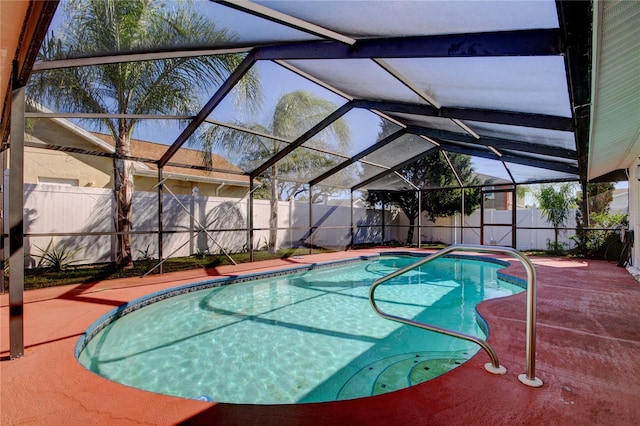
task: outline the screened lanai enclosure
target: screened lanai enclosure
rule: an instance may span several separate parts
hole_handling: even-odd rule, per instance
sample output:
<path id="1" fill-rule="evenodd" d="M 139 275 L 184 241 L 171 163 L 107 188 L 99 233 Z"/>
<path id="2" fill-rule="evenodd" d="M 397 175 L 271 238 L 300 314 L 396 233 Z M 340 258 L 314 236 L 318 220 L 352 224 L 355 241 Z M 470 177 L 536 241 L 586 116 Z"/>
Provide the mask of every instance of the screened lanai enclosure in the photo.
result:
<path id="1" fill-rule="evenodd" d="M 235 252 L 297 247 L 343 249 L 370 244 L 476 243 L 540 249 L 554 232 L 537 218 L 517 212 L 532 184 L 586 181 L 590 92 L 591 4 L 587 2 L 524 1 L 508 2 L 302 1 L 223 2 L 45 2 L 37 31 L 42 43 L 24 88 L 14 92 L 12 124 L 26 126 L 24 141 L 12 134 L 11 148 L 24 147 L 24 157 L 11 155 L 7 185 L 24 185 L 26 265 L 38 265 L 38 255 L 50 244 L 74 248 L 76 259 L 91 262 L 130 261 L 221 251 L 232 259 Z"/>
<path id="2" fill-rule="evenodd" d="M 531 196 L 543 184 L 570 184 L 581 196 L 583 213 L 589 210 L 587 182 L 625 180 L 635 173 L 626 159 L 637 145 L 618 143 L 633 131 L 635 85 L 607 92 L 607 78 L 634 80 L 633 41 L 615 28 L 633 28 L 634 5 L 627 1 L 610 7 L 586 1 L 164 1 L 81 1 L 29 1 L 20 39 L 3 108 L 4 222 L 12 305 L 21 306 L 24 268 L 38 268 L 50 252 L 64 257 L 69 264 L 114 263 L 124 268 L 143 260 L 160 273 L 165 259 L 217 253 L 234 263 L 235 254 L 283 250 L 345 249 L 384 244 L 468 243 L 544 250 L 555 232 L 531 203 Z M 594 61 L 594 49 L 618 48 Z M 575 222 L 573 213 L 566 229 L 587 225 Z M 600 72 L 597 87 L 593 84 L 594 65 Z M 600 44 L 592 46 L 594 22 Z M 594 92 L 603 108 L 594 107 Z"/>

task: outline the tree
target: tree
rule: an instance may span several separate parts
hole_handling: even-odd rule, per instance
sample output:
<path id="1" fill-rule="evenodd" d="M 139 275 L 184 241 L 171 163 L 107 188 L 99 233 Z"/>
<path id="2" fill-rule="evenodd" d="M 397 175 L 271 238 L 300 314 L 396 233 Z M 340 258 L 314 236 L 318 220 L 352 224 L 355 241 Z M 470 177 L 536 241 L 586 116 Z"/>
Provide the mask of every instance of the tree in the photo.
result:
<path id="1" fill-rule="evenodd" d="M 35 74 L 28 85 L 29 95 L 35 100 L 48 102 L 71 112 L 95 113 L 196 115 L 198 108 L 199 94 L 220 84 L 243 59 L 238 55 L 230 54 L 133 62 L 59 69 Z M 39 55 L 40 60 L 53 60 L 93 53 L 103 53 L 113 51 L 136 51 L 169 46 L 211 44 L 229 39 L 231 35 L 217 29 L 212 21 L 184 7 L 165 12 L 163 4 L 152 0 L 79 0 L 70 3 L 67 9 L 66 24 L 58 36 L 52 32 L 46 39 Z M 99 122 L 113 137 L 116 157 L 113 162 L 114 174 L 113 181 L 116 204 L 115 221 L 118 243 L 116 264 L 125 267 L 132 266 L 131 240 L 133 180 L 132 163 L 122 158 L 130 155 L 130 140 L 133 130 L 141 121 L 137 118 L 104 119 Z M 256 76 L 250 73 L 241 83 L 242 93 L 250 103 L 260 97 Z"/>
<path id="2" fill-rule="evenodd" d="M 563 184 L 557 190 L 552 186 L 543 186 L 536 195 L 544 217 L 554 226 L 555 239 L 553 247 L 553 251 L 558 252 L 562 251 L 558 241 L 558 237 L 560 228 L 566 226 L 570 216 L 570 209 L 575 200 L 571 195 L 571 186 L 567 184 Z"/>
<path id="3" fill-rule="evenodd" d="M 433 221 L 438 217 L 445 217 L 450 216 L 461 210 L 461 189 L 438 189 L 458 186 L 457 180 L 443 153 L 438 151 L 412 163 L 397 172 L 415 187 L 422 189 L 422 206 L 418 209 L 418 199 L 416 190 L 411 190 L 409 185 L 402 191 L 390 191 L 385 194 L 379 191 L 369 192 L 365 201 L 368 205 L 373 206 L 382 201 L 402 210 L 409 220 L 409 227 L 407 231 L 407 244 L 411 244 L 413 240 L 415 222 L 420 211 L 427 212 L 428 217 Z M 470 157 L 463 154 L 449 153 L 448 156 L 458 175 L 465 185 L 479 185 L 479 179 L 475 176 Z M 469 215 L 479 206 L 481 191 L 478 187 L 465 189 L 465 214 Z M 381 127 L 379 139 L 387 136 L 393 132 L 393 128 L 386 121 Z M 424 190 L 428 188 L 434 188 L 434 190 Z M 412 135 L 411 138 L 419 138 Z"/>
<path id="4" fill-rule="evenodd" d="M 336 110 L 336 105 L 307 91 L 299 90 L 282 95 L 278 101 L 267 125 L 256 123 L 246 126 L 256 133 L 250 133 L 227 127 L 212 126 L 202 134 L 201 143 L 207 151 L 220 148 L 228 153 L 241 153 L 240 164 L 246 170 L 251 170 L 276 154 L 292 141 L 297 138 Z M 299 184 L 279 180 L 281 175 L 293 177 L 292 181 L 299 180 L 308 181 L 309 170 L 334 166 L 335 162 L 320 152 L 298 148 L 271 166 L 263 175 L 263 187 L 268 189 L 261 194 L 270 198 L 270 228 L 268 248 L 271 253 L 275 252 L 277 238 L 278 202 L 294 195 L 299 188 Z M 343 149 L 351 142 L 350 130 L 346 121 L 341 118 L 313 137 L 310 142 L 315 148 L 332 149 Z M 274 139 L 256 134 L 257 133 L 273 135 Z"/>
<path id="5" fill-rule="evenodd" d="M 423 205 L 421 210 L 426 212 L 431 222 L 440 217 L 450 217 L 461 210 L 461 191 L 450 189 L 441 189 L 439 190 L 423 191 L 422 199 Z M 441 152 L 439 157 L 434 156 L 426 157 L 426 163 L 419 165 L 429 172 L 429 180 L 425 182 L 429 187 L 440 188 L 448 188 L 458 186 L 457 181 L 448 163 Z M 475 186 L 481 183 L 479 179 L 475 174 L 471 162 L 471 157 L 465 154 L 449 153 L 448 156 L 460 179 L 465 186 Z M 481 188 L 477 187 L 465 188 L 465 197 L 464 214 L 469 215 L 480 206 Z"/>
<path id="6" fill-rule="evenodd" d="M 577 226 L 576 235 L 572 238 L 576 243 L 576 251 L 584 256 L 594 258 L 604 258 L 604 253 L 608 245 L 620 237 L 617 234 L 602 230 L 585 229 L 584 224 L 585 213 L 583 210 L 585 206 L 588 208 L 588 223 L 591 228 L 616 228 L 626 223 L 626 215 L 621 213 L 610 213 L 609 207 L 613 197 L 613 193 L 615 189 L 615 183 L 611 182 L 605 183 L 586 183 L 587 203 L 582 202 L 583 197 L 582 192 L 578 192 L 576 202 L 579 207 L 576 211 L 576 222 Z"/>
<path id="7" fill-rule="evenodd" d="M 609 212 L 609 206 L 613 199 L 613 193 L 615 189 L 615 182 L 604 182 L 602 183 L 587 183 L 588 208 L 590 213 L 600 214 Z M 582 194 L 578 192 L 578 196 L 576 202 L 580 205 Z"/>
<path id="8" fill-rule="evenodd" d="M 401 209 L 409 221 L 409 226 L 407 232 L 407 244 L 411 244 L 413 240 L 415 221 L 419 213 L 418 204 L 417 192 L 412 190 L 406 190 L 402 191 L 369 191 L 365 200 L 365 201 L 371 208 L 378 204 L 388 205 Z"/>

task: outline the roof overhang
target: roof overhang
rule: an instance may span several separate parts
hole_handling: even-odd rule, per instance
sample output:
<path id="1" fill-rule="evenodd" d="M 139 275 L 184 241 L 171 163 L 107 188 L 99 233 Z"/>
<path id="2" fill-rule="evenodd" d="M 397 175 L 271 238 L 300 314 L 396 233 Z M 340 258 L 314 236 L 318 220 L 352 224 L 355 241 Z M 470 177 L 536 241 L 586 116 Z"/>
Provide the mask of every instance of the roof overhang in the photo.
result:
<path id="1" fill-rule="evenodd" d="M 28 80 L 41 45 L 60 0 L 32 1 L 0 1 L 0 14 L 2 21 L 0 28 L 0 89 L 3 94 L 0 133 L 3 145 L 7 142 L 9 135 L 11 93 L 16 88 L 25 86 Z"/>
<path id="2" fill-rule="evenodd" d="M 640 1 L 601 1 L 594 4 L 593 64 L 592 71 L 593 75 L 588 178 L 593 181 L 628 180 L 628 174 L 624 171 L 635 165 L 640 153 Z"/>

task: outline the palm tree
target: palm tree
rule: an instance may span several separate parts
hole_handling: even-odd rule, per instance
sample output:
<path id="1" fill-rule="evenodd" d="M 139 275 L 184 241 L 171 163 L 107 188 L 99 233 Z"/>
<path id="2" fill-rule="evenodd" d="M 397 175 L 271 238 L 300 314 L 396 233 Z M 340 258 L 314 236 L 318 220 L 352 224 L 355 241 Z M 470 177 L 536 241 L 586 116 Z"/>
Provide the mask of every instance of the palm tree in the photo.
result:
<path id="1" fill-rule="evenodd" d="M 242 59 L 239 55 L 223 55 L 168 59 L 60 69 L 34 74 L 28 88 L 30 98 L 43 103 L 47 102 L 70 112 L 135 114 L 166 114 L 193 115 L 197 112 L 199 93 L 215 87 L 229 75 Z M 66 24 L 58 36 L 52 32 L 47 38 L 40 52 L 40 61 L 52 60 L 75 56 L 116 51 L 139 51 L 170 46 L 213 45 L 217 42 L 230 40 L 230 35 L 217 29 L 212 21 L 183 7 L 166 13 L 161 2 L 150 0 L 79 0 L 66 10 Z M 117 266 L 132 267 L 131 245 L 133 180 L 132 163 L 121 158 L 114 158 L 114 192 L 116 200 L 115 225 L 118 235 Z M 113 136 L 116 156 L 130 156 L 130 140 L 133 130 L 141 121 L 136 118 L 104 119 L 99 122 Z M 241 84 L 242 93 L 250 103 L 260 97 L 256 75 L 249 74 Z"/>
<path id="2" fill-rule="evenodd" d="M 245 127 L 258 133 L 269 134 L 277 138 L 268 138 L 226 127 L 212 126 L 206 131 L 202 133 L 201 144 L 207 152 L 213 149 L 221 149 L 229 153 L 244 153 L 240 160 L 245 166 L 246 170 L 254 168 L 250 165 L 259 164 L 277 153 L 288 144 L 282 140 L 292 141 L 325 118 L 338 108 L 335 104 L 302 89 L 280 96 L 267 126 L 255 123 Z M 316 152 L 297 149 L 272 166 L 265 174 L 265 185 L 268 189 L 270 204 L 270 228 L 268 248 L 271 253 L 275 252 L 277 236 L 278 202 L 296 193 L 290 183 L 279 180 L 281 174 L 294 175 L 308 182 L 310 170 L 335 165 L 326 155 Z M 350 130 L 346 121 L 339 119 L 311 139 L 314 147 L 326 149 L 342 149 L 350 144 Z"/>
<path id="3" fill-rule="evenodd" d="M 545 218 L 553 225 L 555 238 L 551 252 L 562 253 L 562 247 L 558 240 L 560 228 L 566 226 L 570 218 L 570 210 L 575 200 L 572 196 L 572 187 L 568 184 L 563 184 L 557 190 L 552 186 L 543 186 L 536 195 Z"/>

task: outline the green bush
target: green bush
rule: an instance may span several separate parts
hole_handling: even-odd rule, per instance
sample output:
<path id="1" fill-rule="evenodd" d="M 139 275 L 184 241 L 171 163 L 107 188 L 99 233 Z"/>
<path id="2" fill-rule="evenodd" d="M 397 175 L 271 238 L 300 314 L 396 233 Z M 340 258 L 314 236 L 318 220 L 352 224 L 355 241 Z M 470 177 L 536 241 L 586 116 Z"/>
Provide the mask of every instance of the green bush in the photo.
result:
<path id="1" fill-rule="evenodd" d="M 575 253 L 586 258 L 612 260 L 618 257 L 622 248 L 619 230 L 622 227 L 626 227 L 628 223 L 626 214 L 622 213 L 604 213 L 596 214 L 592 213 L 589 218 L 591 228 L 596 228 L 596 230 L 590 229 L 578 229 L 575 236 L 570 237 L 576 244 Z"/>
<path id="2" fill-rule="evenodd" d="M 82 260 L 77 260 L 72 258 L 83 248 L 81 247 L 72 250 L 65 246 L 59 247 L 55 246 L 53 237 L 46 248 L 42 249 L 41 247 L 35 246 L 40 252 L 40 254 L 32 254 L 31 256 L 39 260 L 36 268 L 43 268 L 57 272 L 66 270 L 70 266 L 82 262 Z"/>

